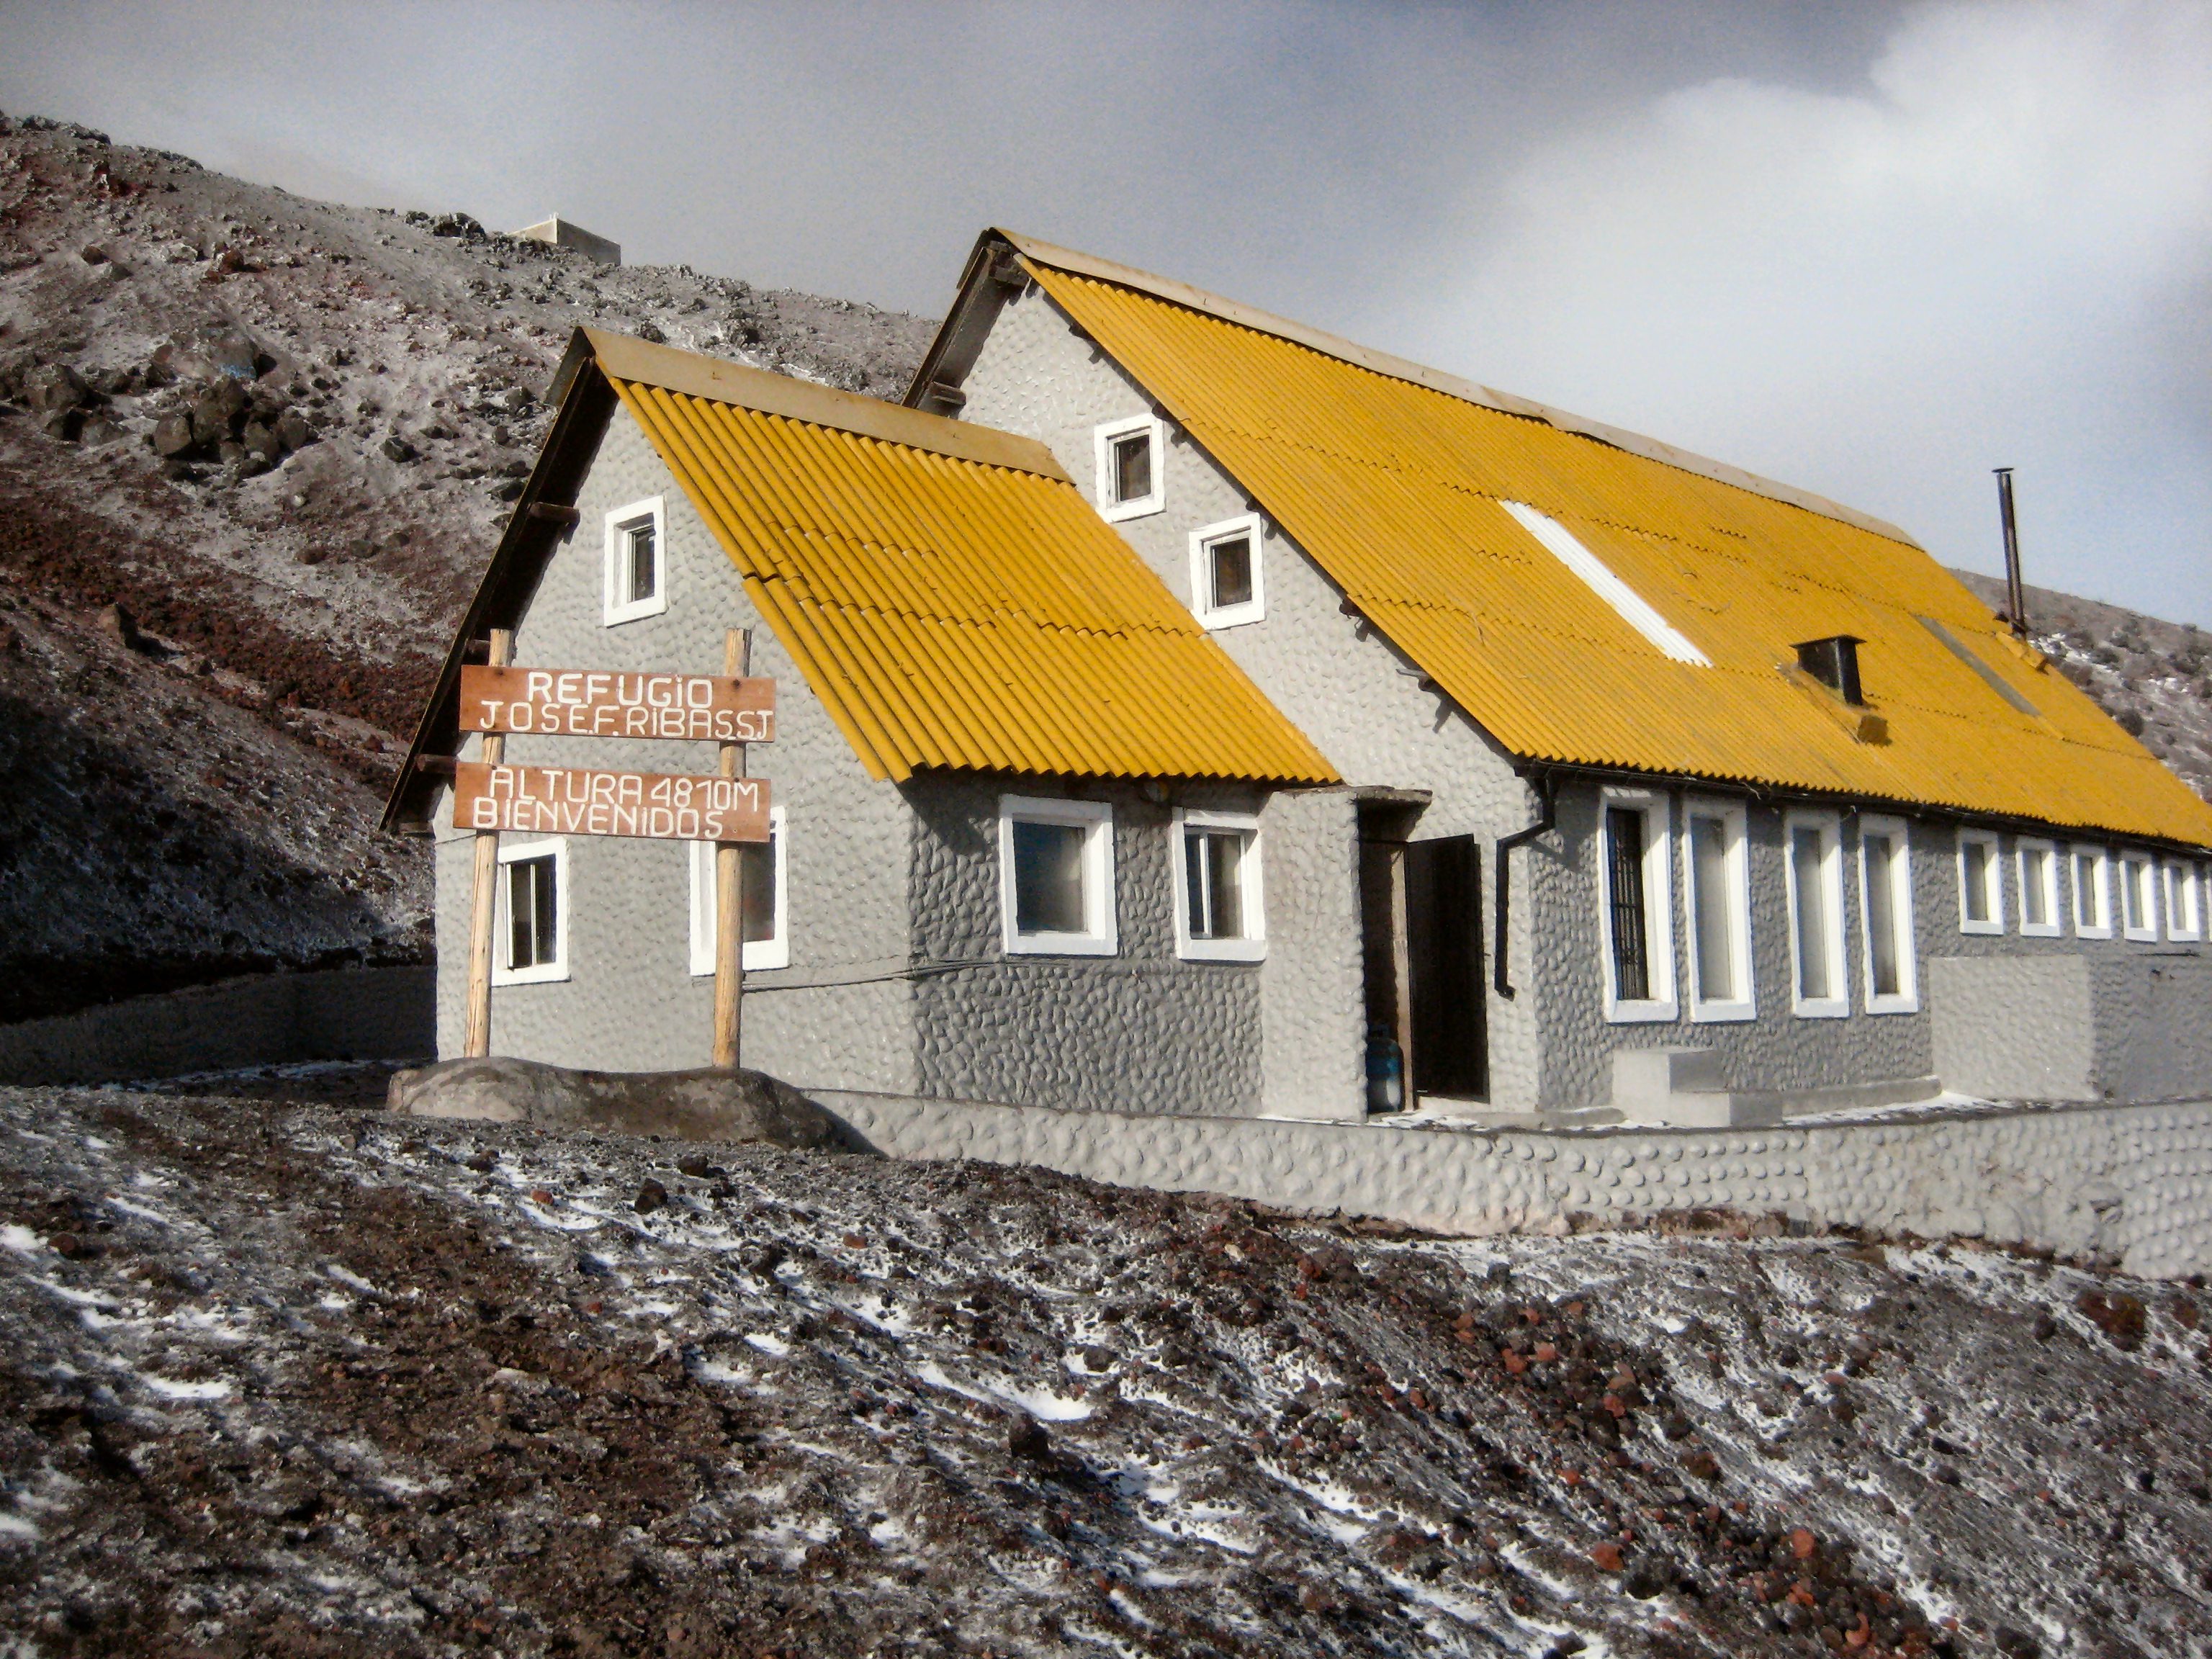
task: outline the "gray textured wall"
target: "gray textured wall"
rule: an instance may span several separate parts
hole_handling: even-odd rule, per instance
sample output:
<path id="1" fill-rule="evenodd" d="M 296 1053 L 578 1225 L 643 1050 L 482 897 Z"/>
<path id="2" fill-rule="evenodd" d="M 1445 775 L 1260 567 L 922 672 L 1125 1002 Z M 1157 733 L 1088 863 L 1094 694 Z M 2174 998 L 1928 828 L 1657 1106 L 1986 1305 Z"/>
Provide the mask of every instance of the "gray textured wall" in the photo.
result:
<path id="1" fill-rule="evenodd" d="M 883 1152 L 902 1158 L 964 1158 L 1045 1167 L 1121 1185 L 1224 1193 L 1281 1206 L 1385 1217 L 1450 1234 L 1565 1231 L 1577 1214 L 1616 1218 L 1702 1209 L 1782 1213 L 1808 1222 L 1936 1237 L 1961 1236 L 2118 1259 L 2129 1273 L 2166 1278 L 2212 1270 L 2212 1106 L 2206 1103 L 2033 1109 L 1929 1109 L 1902 1116 L 1757 1131 L 1632 1128 L 1559 1132 L 1406 1129 L 1383 1120 L 1364 1124 L 1146 1118 L 831 1093 L 820 1101 Z"/>
<path id="2" fill-rule="evenodd" d="M 1348 790 L 1290 792 L 1271 798 L 1261 821 L 1269 947 L 1261 974 L 1261 1108 L 1272 1115 L 1352 1119 L 1364 1115 L 1364 1030 L 1354 801 Z"/>
<path id="3" fill-rule="evenodd" d="M 1950 1087 L 2000 1098 L 2148 1101 L 2212 1097 L 2212 960 L 2171 948 L 2127 956 L 1942 957 L 1931 963 L 1932 1017 L 1936 1063 Z"/>
<path id="4" fill-rule="evenodd" d="M 914 953 L 924 963 L 979 963 L 916 981 L 913 1004 L 919 1093 L 957 1099 L 1006 1099 L 1044 1105 L 1146 1113 L 1250 1114 L 1261 1109 L 1261 972 L 1257 964 L 1178 960 L 1172 918 L 1170 809 L 1129 785 L 1075 787 L 940 775 L 908 786 L 914 812 Z M 1000 794 L 1073 795 L 1113 804 L 1118 955 L 1110 958 L 1003 956 L 1000 945 L 997 811 Z M 1177 804 L 1251 810 L 1252 793 L 1182 786 Z"/>
<path id="5" fill-rule="evenodd" d="M 580 525 L 550 562 L 516 639 L 516 661 L 522 665 L 721 672 L 726 628 L 753 628 L 753 672 L 779 680 L 778 741 L 751 750 L 751 771 L 769 779 L 787 814 L 790 968 L 747 975 L 743 1060 L 803 1085 L 910 1090 L 916 1085 L 908 985 L 896 977 L 908 968 L 908 811 L 896 788 L 869 778 L 770 630 L 761 625 L 726 554 L 629 415 L 617 410 L 579 498 Z M 645 1070 L 704 1066 L 711 1057 L 712 980 L 689 973 L 689 850 L 681 843 L 572 836 L 568 981 L 495 988 L 493 1050 L 567 1066 Z M 602 623 L 603 514 L 655 493 L 665 498 L 667 611 L 610 628 Z M 471 837 L 452 834 L 449 794 L 438 817 L 439 1053 L 459 1052 L 466 971 Z M 509 738 L 509 760 L 705 774 L 718 763 L 713 744 Z"/>

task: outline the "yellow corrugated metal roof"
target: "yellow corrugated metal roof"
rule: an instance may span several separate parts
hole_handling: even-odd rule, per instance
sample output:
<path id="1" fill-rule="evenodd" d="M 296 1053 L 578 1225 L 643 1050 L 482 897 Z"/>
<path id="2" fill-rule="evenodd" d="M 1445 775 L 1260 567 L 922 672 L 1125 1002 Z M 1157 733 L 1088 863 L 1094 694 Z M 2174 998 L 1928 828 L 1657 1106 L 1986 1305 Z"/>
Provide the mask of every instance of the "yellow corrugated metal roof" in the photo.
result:
<path id="1" fill-rule="evenodd" d="M 1041 447 L 1005 434 L 718 362 L 705 380 L 688 353 L 647 353 L 593 334 L 601 369 L 737 566 L 750 596 L 872 773 L 899 781 L 926 767 L 1077 775 L 1335 781 L 1334 769 L 1200 628 L 1164 586 L 1095 514 Z"/>
<path id="2" fill-rule="evenodd" d="M 1155 282 L 1118 282 L 1049 264 L 1038 245 L 1018 242 L 1037 283 L 1221 463 L 1386 635 L 1512 752 L 1528 759 L 1867 796 L 2212 846 L 2212 810 L 2060 674 L 2016 654 L 1991 613 L 1919 548 L 1856 514 L 1818 512 L 1794 492 L 1749 487 L 1450 392 L 1230 316 Z M 1504 508 L 1510 500 L 1554 518 L 1709 659 L 1704 667 L 1667 657 Z M 1887 723 L 1887 742 L 1859 741 L 1836 698 L 1794 676 L 1795 641 L 1840 634 L 1857 635 L 1868 702 Z M 2034 712 L 2015 708 L 1920 619 L 1938 622 Z"/>

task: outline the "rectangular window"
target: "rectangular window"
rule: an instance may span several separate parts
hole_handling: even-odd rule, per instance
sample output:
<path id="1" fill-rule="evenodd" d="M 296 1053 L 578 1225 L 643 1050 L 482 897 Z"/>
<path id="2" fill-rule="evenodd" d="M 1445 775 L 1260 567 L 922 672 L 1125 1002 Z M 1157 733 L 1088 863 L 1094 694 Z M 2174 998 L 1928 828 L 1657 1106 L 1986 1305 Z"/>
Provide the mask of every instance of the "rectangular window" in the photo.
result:
<path id="1" fill-rule="evenodd" d="M 1669 819 L 1665 799 L 1649 792 L 1607 789 L 1602 795 L 1598 853 L 1607 1018 L 1618 1023 L 1672 1020 L 1680 1015 L 1674 984 Z"/>
<path id="2" fill-rule="evenodd" d="M 2109 855 L 2104 848 L 2075 844 L 2070 850 L 2071 893 L 2076 936 L 2087 939 L 2109 939 L 2112 936 Z"/>
<path id="3" fill-rule="evenodd" d="M 663 497 L 655 496 L 631 503 L 605 514 L 603 623 L 611 626 L 666 611 Z"/>
<path id="4" fill-rule="evenodd" d="M 1961 830 L 1957 835 L 1960 933 L 1991 934 L 2004 932 L 2001 853 L 1997 836 L 1985 832 Z"/>
<path id="5" fill-rule="evenodd" d="M 1115 953 L 1112 808 L 1106 803 L 1005 796 L 1000 804 L 1000 849 L 1003 947 L 1010 953 L 1111 956 Z"/>
<path id="6" fill-rule="evenodd" d="M 2057 937 L 2060 933 L 2058 854 L 2057 848 L 2049 842 L 2022 839 L 2017 845 L 2017 878 L 2020 893 L 2019 933 L 2026 937 Z"/>
<path id="7" fill-rule="evenodd" d="M 1164 505 L 1164 423 L 1153 416 L 1144 415 L 1103 423 L 1094 428 L 1097 468 L 1097 499 L 1100 514 L 1111 523 L 1162 511 Z"/>
<path id="8" fill-rule="evenodd" d="M 744 843 L 739 851 L 742 884 L 740 927 L 743 969 L 748 972 L 788 967 L 790 959 L 786 902 L 787 839 L 785 808 L 772 805 L 769 814 L 770 838 L 767 843 Z M 690 842 L 690 970 L 693 975 L 712 975 L 715 969 L 718 892 L 716 846 L 712 842 Z"/>
<path id="9" fill-rule="evenodd" d="M 2119 860 L 2123 904 L 2124 937 L 2136 941 L 2155 941 L 2159 936 L 2156 870 L 2153 859 L 2147 854 L 2124 853 Z"/>
<path id="10" fill-rule="evenodd" d="M 1840 1018 L 1850 1013 L 1843 930 L 1843 866 L 1838 822 L 1834 814 L 1791 813 L 1785 818 L 1785 873 L 1792 948 L 1793 1012 L 1802 1018 Z"/>
<path id="11" fill-rule="evenodd" d="M 523 984 L 567 980 L 568 879 L 566 841 L 552 839 L 502 845 L 500 849 L 493 959 L 495 984 Z"/>
<path id="12" fill-rule="evenodd" d="M 1207 628 L 1225 628 L 1258 621 L 1264 617 L 1264 585 L 1261 564 L 1262 527 L 1257 515 L 1246 515 L 1194 530 L 1190 538 L 1191 570 L 1194 615 Z"/>
<path id="13" fill-rule="evenodd" d="M 1756 1016 L 1751 969 L 1748 861 L 1746 810 L 1739 805 L 1693 799 L 1686 805 L 1686 873 L 1691 932 L 1691 1018 L 1699 1022 L 1749 1020 Z"/>
<path id="14" fill-rule="evenodd" d="M 1866 1007 L 1870 1014 L 1917 1012 L 1917 960 L 1907 828 L 1901 820 L 1867 816 L 1860 819 L 1862 921 L 1866 955 Z"/>
<path id="15" fill-rule="evenodd" d="M 1176 916 L 1178 955 L 1188 959 L 1255 961 L 1265 957 L 1259 822 L 1254 815 L 1177 810 L 1172 828 L 1178 861 Z"/>
<path id="16" fill-rule="evenodd" d="M 2203 909 L 2204 899 L 2198 867 L 2192 862 L 2168 861 L 2165 866 L 2167 938 L 2176 941 L 2195 941 L 2203 937 L 2204 927 Z"/>

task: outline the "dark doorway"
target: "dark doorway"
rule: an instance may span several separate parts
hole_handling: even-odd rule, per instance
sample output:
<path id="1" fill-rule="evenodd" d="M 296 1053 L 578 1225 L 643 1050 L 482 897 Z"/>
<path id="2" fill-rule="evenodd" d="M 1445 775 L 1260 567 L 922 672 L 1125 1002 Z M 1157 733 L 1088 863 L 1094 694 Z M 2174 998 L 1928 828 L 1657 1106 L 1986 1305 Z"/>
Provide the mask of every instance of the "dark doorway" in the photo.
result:
<path id="1" fill-rule="evenodd" d="M 1410 1073 L 1418 1093 L 1482 1099 L 1487 1094 L 1486 1013 L 1481 954 L 1480 860 L 1474 836 L 1456 836 L 1408 842 L 1405 849 L 1407 953 L 1410 962 L 1412 1048 Z"/>

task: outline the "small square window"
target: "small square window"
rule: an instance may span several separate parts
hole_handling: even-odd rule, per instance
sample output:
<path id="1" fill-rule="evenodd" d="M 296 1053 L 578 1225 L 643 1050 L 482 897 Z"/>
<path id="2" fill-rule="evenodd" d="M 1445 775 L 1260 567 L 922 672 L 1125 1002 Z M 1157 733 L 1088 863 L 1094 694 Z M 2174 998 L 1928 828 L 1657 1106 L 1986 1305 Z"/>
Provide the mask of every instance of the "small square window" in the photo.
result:
<path id="1" fill-rule="evenodd" d="M 1806 1018 L 1843 1018 L 1850 1013 L 1843 921 L 1843 864 L 1838 820 L 1833 813 L 1792 813 L 1785 816 L 1785 876 L 1792 949 L 1793 1012 Z"/>
<path id="2" fill-rule="evenodd" d="M 2016 844 L 2017 879 L 2020 896 L 2018 932 L 2030 937 L 2057 937 L 2061 932 L 2058 849 L 2051 842 L 2023 839 Z"/>
<path id="3" fill-rule="evenodd" d="M 1159 512 L 1164 507 L 1164 424 L 1148 414 L 1104 423 L 1095 428 L 1097 478 L 1097 498 L 1100 514 L 1112 523 Z"/>
<path id="4" fill-rule="evenodd" d="M 568 883 L 566 841 L 556 839 L 505 844 L 500 848 L 493 967 L 494 983 L 513 985 L 567 980 Z"/>
<path id="5" fill-rule="evenodd" d="M 2076 937 L 2089 939 L 2111 939 L 2112 935 L 2110 858 L 2105 848 L 2076 844 L 2070 850 L 2070 884 Z"/>
<path id="6" fill-rule="evenodd" d="M 1601 797 L 1598 852 L 1601 928 L 1605 959 L 1605 1018 L 1614 1023 L 1672 1021 L 1680 1016 L 1674 986 L 1672 931 L 1671 836 L 1667 799 L 1650 792 L 1606 789 Z"/>
<path id="7" fill-rule="evenodd" d="M 1960 931 L 1964 933 L 1994 934 L 2004 932 L 2003 896 L 2000 844 L 1997 836 L 1985 832 L 1962 830 L 1957 836 L 1960 903 Z"/>
<path id="8" fill-rule="evenodd" d="M 1750 945 L 1749 877 L 1745 809 L 1739 804 L 1692 799 L 1686 806 L 1685 870 L 1691 933 L 1691 1018 L 1696 1022 L 1741 1021 L 1755 1018 Z"/>
<path id="9" fill-rule="evenodd" d="M 1252 815 L 1177 810 L 1172 825 L 1177 864 L 1176 918 L 1178 955 L 1188 959 L 1258 961 L 1266 956 L 1259 820 Z"/>
<path id="10" fill-rule="evenodd" d="M 2176 941 L 2196 941 L 2204 937 L 2204 896 L 2199 869 L 2193 862 L 2169 861 L 2164 866 L 2166 907 L 2167 938 Z"/>
<path id="11" fill-rule="evenodd" d="M 603 621 L 612 625 L 662 613 L 667 610 L 664 499 L 657 496 L 629 504 L 605 515 L 605 533 Z"/>
<path id="12" fill-rule="evenodd" d="M 1113 896 L 1112 808 L 1105 803 L 1006 796 L 1000 805 L 1000 850 L 1003 948 L 1009 953 L 1112 956 L 1116 950 Z"/>
<path id="13" fill-rule="evenodd" d="M 769 813 L 770 841 L 741 845 L 742 912 L 740 921 L 743 969 L 749 972 L 787 967 L 790 960 L 786 906 L 786 809 L 772 805 Z M 692 975 L 712 975 L 715 969 L 717 914 L 716 848 L 713 842 L 693 842 L 690 846 L 690 967 Z"/>
<path id="14" fill-rule="evenodd" d="M 2155 862 L 2148 854 L 2125 853 L 2119 860 L 2121 881 L 2124 937 L 2135 941 L 2155 941 L 2159 937 L 2157 903 L 2158 886 Z"/>
<path id="15" fill-rule="evenodd" d="M 1196 618 L 1207 628 L 1224 628 L 1260 621 L 1264 616 L 1263 531 L 1257 515 L 1245 515 L 1197 529 L 1190 537 L 1193 608 Z"/>
<path id="16" fill-rule="evenodd" d="M 1917 1012 L 1916 939 L 1913 917 L 1908 831 L 1899 819 L 1865 816 L 1859 822 L 1863 935 L 1865 942 L 1867 1012 L 1870 1014 Z"/>

